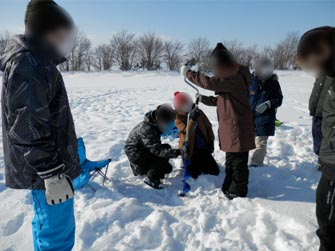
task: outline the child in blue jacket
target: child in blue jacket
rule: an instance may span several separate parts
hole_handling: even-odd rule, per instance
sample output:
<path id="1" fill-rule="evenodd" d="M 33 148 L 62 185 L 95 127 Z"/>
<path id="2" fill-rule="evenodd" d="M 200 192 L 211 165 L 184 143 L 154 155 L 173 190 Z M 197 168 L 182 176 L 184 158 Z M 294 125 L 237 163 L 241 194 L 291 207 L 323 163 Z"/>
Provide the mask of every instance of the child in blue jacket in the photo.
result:
<path id="1" fill-rule="evenodd" d="M 283 96 L 277 75 L 273 73 L 274 71 L 274 66 L 272 60 L 265 58 L 258 59 L 255 64 L 255 71 L 253 75 L 252 85 L 250 86 L 249 99 L 254 116 L 254 121 L 256 133 L 256 149 L 251 157 L 250 166 L 255 167 L 259 167 L 263 166 L 264 159 L 267 153 L 267 143 L 269 136 L 274 136 L 275 132 L 276 109 L 282 105 Z"/>

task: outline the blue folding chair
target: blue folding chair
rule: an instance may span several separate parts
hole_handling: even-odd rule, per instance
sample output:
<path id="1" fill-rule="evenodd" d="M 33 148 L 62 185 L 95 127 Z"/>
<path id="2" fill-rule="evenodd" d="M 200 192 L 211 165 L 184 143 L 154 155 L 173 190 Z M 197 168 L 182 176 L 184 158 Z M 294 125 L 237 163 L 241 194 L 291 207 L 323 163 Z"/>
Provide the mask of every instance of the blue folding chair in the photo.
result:
<path id="1" fill-rule="evenodd" d="M 80 176 L 74 180 L 74 185 L 75 189 L 79 189 L 85 186 L 86 184 L 89 185 L 88 182 L 93 179 L 97 176 L 101 176 L 103 178 L 103 182 L 102 185 L 104 185 L 106 181 L 112 182 L 111 181 L 107 176 L 108 168 L 108 167 L 112 159 L 108 159 L 100 161 L 92 161 L 87 159 L 86 153 L 86 149 L 85 144 L 83 138 L 79 138 L 78 141 L 78 151 L 82 172 Z M 105 172 L 101 170 L 105 168 Z M 94 191 L 96 189 L 94 189 L 90 186 Z"/>

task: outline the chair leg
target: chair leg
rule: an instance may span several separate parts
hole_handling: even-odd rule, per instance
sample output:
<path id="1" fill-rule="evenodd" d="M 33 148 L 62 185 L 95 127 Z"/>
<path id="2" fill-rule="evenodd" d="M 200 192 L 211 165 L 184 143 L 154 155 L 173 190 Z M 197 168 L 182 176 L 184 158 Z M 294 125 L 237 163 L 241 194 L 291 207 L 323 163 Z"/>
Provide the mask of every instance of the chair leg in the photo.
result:
<path id="1" fill-rule="evenodd" d="M 97 170 L 98 174 L 100 174 L 103 178 L 104 179 L 110 182 L 111 182 L 111 179 L 107 177 L 108 176 L 104 174 L 106 173 L 104 173 L 100 170 Z"/>
<path id="2" fill-rule="evenodd" d="M 104 186 L 107 176 L 107 172 L 108 172 L 109 165 L 107 165 L 106 169 L 104 174 L 103 185 Z"/>
<path id="3" fill-rule="evenodd" d="M 92 175 L 91 180 L 93 180 L 98 174 L 98 170 L 95 170 Z"/>
<path id="4" fill-rule="evenodd" d="M 104 173 L 101 169 L 97 169 L 94 171 L 90 180 L 92 180 L 98 175 L 102 176 L 103 180 L 102 186 L 103 184 L 103 187 L 106 181 L 112 182 L 113 181 L 109 178 L 108 178 L 107 174 L 109 165 L 108 164 L 105 170 L 105 171 Z"/>

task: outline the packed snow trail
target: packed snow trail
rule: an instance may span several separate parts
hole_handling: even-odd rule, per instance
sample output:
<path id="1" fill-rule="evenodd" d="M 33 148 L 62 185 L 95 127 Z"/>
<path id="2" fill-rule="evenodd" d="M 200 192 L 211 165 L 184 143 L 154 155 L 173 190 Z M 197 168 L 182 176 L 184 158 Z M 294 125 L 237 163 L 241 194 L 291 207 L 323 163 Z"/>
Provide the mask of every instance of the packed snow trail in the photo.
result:
<path id="1" fill-rule="evenodd" d="M 284 95 L 284 105 L 279 109 L 278 118 L 285 124 L 277 130 L 277 135 L 270 139 L 266 167 L 250 170 L 249 198 L 230 201 L 221 198 L 220 188 L 224 177 L 224 153 L 220 152 L 216 141 L 215 157 L 222 171 L 219 177 L 202 176 L 196 181 L 190 179 L 192 190 L 186 198 L 177 197 L 178 192 L 182 187 L 181 159 L 172 161 L 175 168 L 172 174 L 165 181 L 166 189 L 157 191 L 146 186 L 142 180 L 133 176 L 123 149 L 126 137 L 132 128 L 143 119 L 144 113 L 162 103 L 171 103 L 174 91 L 186 91 L 194 96 L 194 91 L 184 83 L 182 78 L 176 74 L 155 72 L 143 73 L 87 73 L 64 74 L 78 135 L 84 137 L 87 147 L 88 158 L 94 160 L 113 158 L 108 174 L 112 181 L 102 188 L 98 178 L 91 185 L 98 190 L 94 193 L 90 188 L 86 187 L 76 193 L 76 214 L 77 222 L 76 251 L 150 251 L 195 251 L 316 251 L 318 247 L 318 240 L 315 234 L 317 226 L 315 216 L 315 191 L 320 174 L 316 169 L 317 162 L 312 150 L 311 125 L 307 103 L 314 79 L 301 72 L 278 72 Z M 0 218 L 0 250 L 9 251 L 19 251 L 32 250 L 31 222 L 33 215 L 31 194 L 27 191 L 10 190 L 5 187 L 2 146 L 0 152 L 0 199 L 1 203 Z M 200 106 L 207 113 L 217 132 L 216 108 Z M 177 147 L 177 140 L 166 140 Z M 211 93 L 201 90 L 201 94 Z"/>

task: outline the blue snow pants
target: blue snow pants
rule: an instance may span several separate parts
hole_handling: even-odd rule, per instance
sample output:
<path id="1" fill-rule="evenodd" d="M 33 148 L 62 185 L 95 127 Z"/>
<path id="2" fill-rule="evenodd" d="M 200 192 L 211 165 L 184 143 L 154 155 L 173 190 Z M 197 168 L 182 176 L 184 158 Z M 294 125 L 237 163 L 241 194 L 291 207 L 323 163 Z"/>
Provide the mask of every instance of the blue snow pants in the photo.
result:
<path id="1" fill-rule="evenodd" d="M 46 198 L 44 190 L 33 190 L 32 193 L 35 216 L 32 222 L 34 249 L 36 251 L 71 251 L 74 245 L 75 239 L 75 228 L 74 205 L 74 200 L 72 199 L 60 204 L 51 206 L 47 204 Z"/>

